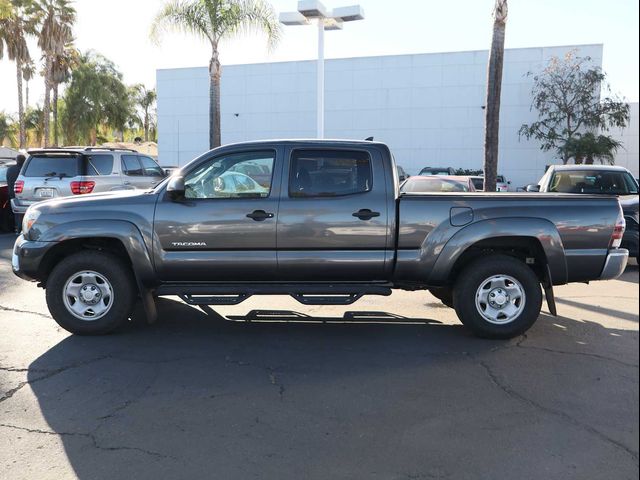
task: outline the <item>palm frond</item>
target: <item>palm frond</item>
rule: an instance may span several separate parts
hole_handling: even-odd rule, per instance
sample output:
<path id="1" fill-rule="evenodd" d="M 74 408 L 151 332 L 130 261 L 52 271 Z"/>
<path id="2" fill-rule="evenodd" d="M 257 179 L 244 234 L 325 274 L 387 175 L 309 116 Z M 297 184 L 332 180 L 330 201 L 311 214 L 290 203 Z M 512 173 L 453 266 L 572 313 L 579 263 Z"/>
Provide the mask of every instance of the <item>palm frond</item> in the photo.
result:
<path id="1" fill-rule="evenodd" d="M 194 35 L 211 43 L 215 43 L 215 30 L 209 20 L 210 19 L 206 4 L 208 2 L 197 0 L 172 0 L 164 6 L 156 16 L 153 22 L 150 35 L 153 41 L 158 43 L 162 34 L 168 31 L 175 31 Z"/>
<path id="2" fill-rule="evenodd" d="M 281 36 L 281 28 L 275 12 L 272 6 L 267 2 L 263 0 L 237 0 L 225 2 L 220 9 L 220 30 L 219 39 L 228 39 L 236 36 L 254 33 L 264 33 L 267 37 L 269 49 L 273 49 L 278 42 Z"/>

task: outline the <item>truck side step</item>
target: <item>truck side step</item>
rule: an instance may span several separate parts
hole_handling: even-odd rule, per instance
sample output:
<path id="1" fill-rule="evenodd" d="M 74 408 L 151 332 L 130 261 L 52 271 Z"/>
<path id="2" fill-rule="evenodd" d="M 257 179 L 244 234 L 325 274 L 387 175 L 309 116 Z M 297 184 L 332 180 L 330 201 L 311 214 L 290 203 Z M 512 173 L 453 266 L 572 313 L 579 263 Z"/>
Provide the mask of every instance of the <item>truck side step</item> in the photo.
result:
<path id="1" fill-rule="evenodd" d="M 354 293 L 356 294 L 333 295 L 328 296 L 308 294 L 291 294 L 292 297 L 299 302 L 305 305 L 348 305 L 352 304 L 364 295 L 361 293 Z"/>
<path id="2" fill-rule="evenodd" d="M 202 305 L 236 305 L 247 299 L 251 295 L 245 294 L 235 295 L 217 296 L 195 295 L 185 294 L 181 294 L 180 297 L 183 301 L 191 305 L 199 306 Z"/>
<path id="3" fill-rule="evenodd" d="M 390 284 L 348 284 L 344 283 L 324 284 L 281 284 L 277 283 L 255 284 L 223 284 L 211 283 L 209 284 L 163 284 L 155 290 L 155 295 L 177 295 L 186 303 L 197 306 L 206 305 L 237 305 L 253 295 L 289 295 L 299 302 L 305 305 L 350 305 L 365 295 L 378 295 L 387 296 L 391 294 Z"/>

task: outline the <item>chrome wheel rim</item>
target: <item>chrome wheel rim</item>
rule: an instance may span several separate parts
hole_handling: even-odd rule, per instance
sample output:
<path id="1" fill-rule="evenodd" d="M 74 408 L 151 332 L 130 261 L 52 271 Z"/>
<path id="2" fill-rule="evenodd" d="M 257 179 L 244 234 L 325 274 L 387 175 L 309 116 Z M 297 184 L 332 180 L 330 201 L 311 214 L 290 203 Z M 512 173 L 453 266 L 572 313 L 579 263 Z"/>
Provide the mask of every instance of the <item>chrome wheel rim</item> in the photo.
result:
<path id="1" fill-rule="evenodd" d="M 97 272 L 91 271 L 80 271 L 70 276 L 64 285 L 63 294 L 63 300 L 67 311 L 77 318 L 86 321 L 94 321 L 100 319 L 109 312 L 113 303 L 113 289 L 107 278 Z"/>
<path id="2" fill-rule="evenodd" d="M 494 275 L 484 280 L 476 291 L 475 302 L 477 310 L 484 319 L 493 324 L 504 325 L 512 322 L 517 319 L 524 309 L 526 301 L 524 289 L 519 281 L 512 277 L 507 275 Z"/>

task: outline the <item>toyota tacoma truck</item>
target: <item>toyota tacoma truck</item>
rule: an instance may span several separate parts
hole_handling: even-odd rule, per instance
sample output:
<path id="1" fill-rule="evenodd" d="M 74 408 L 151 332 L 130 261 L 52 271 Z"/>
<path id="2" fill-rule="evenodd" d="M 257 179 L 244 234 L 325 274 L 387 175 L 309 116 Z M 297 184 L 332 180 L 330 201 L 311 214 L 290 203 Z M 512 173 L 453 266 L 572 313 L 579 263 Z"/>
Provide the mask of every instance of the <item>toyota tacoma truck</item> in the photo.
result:
<path id="1" fill-rule="evenodd" d="M 550 313 L 555 314 L 553 285 L 617 278 L 626 266 L 629 251 L 619 248 L 626 224 L 617 198 L 601 195 L 461 193 L 399 193 L 397 170 L 387 145 L 370 141 L 283 140 L 242 143 L 220 147 L 203 154 L 152 189 L 84 195 L 40 202 L 28 208 L 23 224 L 23 233 L 16 241 L 11 262 L 16 275 L 44 286 L 50 314 L 62 327 L 75 334 L 107 334 L 128 320 L 136 301 L 140 298 L 150 323 L 157 317 L 155 298 L 172 294 L 209 312 L 210 306 L 236 304 L 253 295 L 289 295 L 305 305 L 349 305 L 364 295 L 389 295 L 393 289 L 428 290 L 456 312 L 461 322 L 479 337 L 508 338 L 524 333 L 537 320 L 545 295 Z"/>

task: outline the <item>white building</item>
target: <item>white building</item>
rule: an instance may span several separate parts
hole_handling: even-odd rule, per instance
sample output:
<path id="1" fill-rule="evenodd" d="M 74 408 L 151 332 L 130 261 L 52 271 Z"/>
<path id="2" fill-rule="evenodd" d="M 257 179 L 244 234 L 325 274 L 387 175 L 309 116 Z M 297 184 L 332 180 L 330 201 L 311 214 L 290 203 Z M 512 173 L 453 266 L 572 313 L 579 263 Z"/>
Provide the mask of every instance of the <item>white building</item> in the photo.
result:
<path id="1" fill-rule="evenodd" d="M 362 139 L 371 136 L 390 145 L 399 164 L 412 174 L 427 166 L 450 166 L 458 168 L 482 169 L 484 113 L 488 51 L 464 52 L 400 55 L 327 60 L 326 65 L 326 138 Z M 221 130 L 223 143 L 272 138 L 313 138 L 316 134 L 316 61 L 296 61 L 288 62 L 224 66 L 221 93 Z M 510 49 L 505 52 L 502 98 L 499 170 L 517 185 L 533 182 L 544 173 L 545 166 L 555 162 L 553 152 L 542 152 L 536 142 L 518 138 L 518 130 L 523 123 L 535 120 L 536 113 L 530 111 L 532 78 L 526 73 L 541 71 L 551 56 L 561 56 L 575 48 L 580 56 L 590 56 L 595 65 L 602 65 L 602 44 L 542 48 Z M 182 165 L 208 149 L 209 82 L 207 67 L 159 70 L 157 74 L 159 143 L 159 161 L 165 166 Z M 638 170 L 638 109 L 635 103 L 632 127 L 623 133 L 626 150 L 621 153 L 618 163 Z"/>

